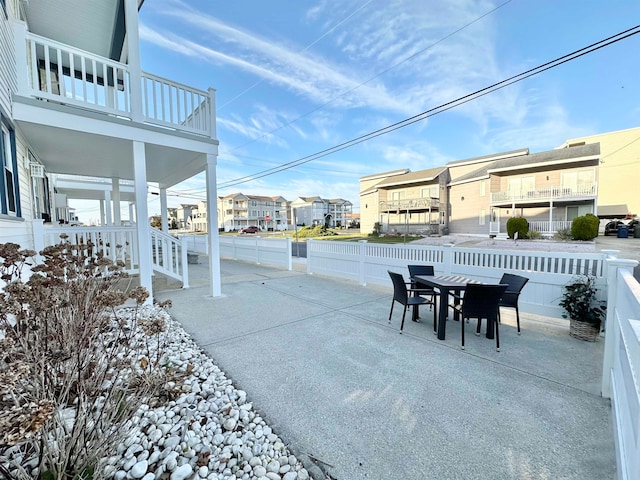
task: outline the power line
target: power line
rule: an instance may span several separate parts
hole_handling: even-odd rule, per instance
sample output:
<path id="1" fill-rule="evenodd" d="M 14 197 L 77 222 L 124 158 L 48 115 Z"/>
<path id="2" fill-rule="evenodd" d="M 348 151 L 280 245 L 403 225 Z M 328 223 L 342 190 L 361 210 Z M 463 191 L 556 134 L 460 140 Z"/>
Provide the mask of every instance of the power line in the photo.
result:
<path id="1" fill-rule="evenodd" d="M 493 84 L 427 110 L 413 116 L 323 150 L 257 173 L 241 177 L 219 184 L 217 188 L 226 188 L 284 171 L 337 152 L 426 119 L 449 110 L 496 91 L 566 63 L 640 33 L 640 24 L 631 28 L 552 60 Z"/>
<path id="2" fill-rule="evenodd" d="M 321 40 L 331 33 L 337 28 L 351 18 L 357 13 L 373 1 L 374 0 L 369 0 L 359 7 L 346 17 L 332 27 L 299 52 L 297 53 L 303 53 L 319 42 Z M 219 106 L 218 111 L 222 109 L 230 104 L 265 81 L 265 79 L 263 78 L 253 84 L 229 100 L 220 107 Z"/>
<path id="3" fill-rule="evenodd" d="M 402 64 L 432 48 L 448 39 L 454 35 L 467 28 L 511 2 L 513 0 L 507 0 L 501 4 L 434 42 L 401 60 L 371 77 L 351 88 L 346 90 L 315 108 L 285 123 L 274 129 L 231 149 L 230 152 L 234 151 L 268 136 L 324 108 L 345 95 L 354 91 Z M 262 80 L 255 84 L 262 83 Z"/>

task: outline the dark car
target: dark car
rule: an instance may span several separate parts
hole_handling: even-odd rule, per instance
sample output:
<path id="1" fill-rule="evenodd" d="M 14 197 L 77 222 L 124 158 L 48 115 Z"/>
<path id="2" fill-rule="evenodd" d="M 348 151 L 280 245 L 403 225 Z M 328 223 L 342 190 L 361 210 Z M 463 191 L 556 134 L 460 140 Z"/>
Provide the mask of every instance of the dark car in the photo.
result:
<path id="1" fill-rule="evenodd" d="M 240 230 L 241 235 L 242 234 L 251 233 L 257 233 L 259 232 L 259 228 L 256 226 L 249 226 Z"/>
<path id="2" fill-rule="evenodd" d="M 611 235 L 617 235 L 618 231 L 618 227 L 626 225 L 625 223 L 619 220 L 614 220 L 609 222 L 605 225 L 604 236 Z"/>
<path id="3" fill-rule="evenodd" d="M 636 228 L 638 228 L 638 224 L 640 224 L 640 220 L 636 219 L 633 219 L 635 220 L 631 220 L 627 225 L 629 230 L 629 235 L 633 235 L 635 231 Z"/>

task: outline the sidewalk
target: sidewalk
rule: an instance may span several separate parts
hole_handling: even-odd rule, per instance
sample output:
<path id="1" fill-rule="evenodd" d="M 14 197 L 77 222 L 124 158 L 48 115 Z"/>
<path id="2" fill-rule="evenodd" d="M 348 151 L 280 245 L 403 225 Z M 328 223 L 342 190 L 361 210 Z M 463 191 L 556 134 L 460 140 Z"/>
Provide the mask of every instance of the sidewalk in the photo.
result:
<path id="1" fill-rule="evenodd" d="M 445 342 L 433 336 L 428 309 L 423 311 L 424 323 L 405 322 L 405 334 L 398 335 L 401 308 L 395 308 L 392 324 L 387 324 L 392 288 L 363 287 L 351 282 L 305 274 L 302 262 L 294 262 L 293 272 L 222 259 L 222 298 L 208 297 L 206 260 L 199 265 L 190 265 L 191 289 L 158 291 L 158 300 L 172 299 L 171 313 L 247 395 L 259 412 L 302 459 L 305 454 L 334 478 L 342 480 L 363 479 L 607 479 L 615 476 L 615 457 L 610 402 L 599 396 L 603 342 L 589 343 L 570 338 L 565 322 L 521 313 L 522 336 L 515 335 L 515 318 L 505 309 L 501 329 L 501 352 L 495 352 L 495 342 L 472 334 L 475 323 L 467 327 L 467 349 L 460 351 L 460 327 L 456 322 L 449 322 Z"/>

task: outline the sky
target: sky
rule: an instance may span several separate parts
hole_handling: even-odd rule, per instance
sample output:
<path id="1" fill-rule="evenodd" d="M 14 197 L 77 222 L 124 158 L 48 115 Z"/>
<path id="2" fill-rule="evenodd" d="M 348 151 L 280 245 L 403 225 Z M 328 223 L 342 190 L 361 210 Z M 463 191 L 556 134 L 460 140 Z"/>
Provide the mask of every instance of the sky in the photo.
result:
<path id="1" fill-rule="evenodd" d="M 640 126 L 640 35 L 636 35 L 525 80 L 400 129 L 287 170 L 238 184 L 238 180 L 319 152 L 413 116 L 640 24 L 640 0 L 289 0 L 217 2 L 209 0 L 146 0 L 139 14 L 142 70 L 201 89 L 216 88 L 217 132 L 220 143 L 217 167 L 218 194 L 280 195 L 291 201 L 300 196 L 348 199 L 359 212 L 359 177 L 405 168 L 415 171 L 440 166 L 447 162 L 523 148 L 534 152 L 554 149 L 570 138 Z M 204 174 L 169 188 L 169 207 L 204 200 Z M 159 198 L 152 196 L 149 205 L 149 214 L 159 213 Z"/>

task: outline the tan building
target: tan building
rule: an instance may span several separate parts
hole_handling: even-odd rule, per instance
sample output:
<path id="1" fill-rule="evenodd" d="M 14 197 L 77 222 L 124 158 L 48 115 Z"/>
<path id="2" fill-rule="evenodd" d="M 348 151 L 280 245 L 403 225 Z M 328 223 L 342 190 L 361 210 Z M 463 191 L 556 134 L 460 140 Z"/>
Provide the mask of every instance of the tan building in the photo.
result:
<path id="1" fill-rule="evenodd" d="M 632 217 L 640 215 L 640 196 L 637 191 L 640 187 L 640 127 L 566 140 L 561 148 L 585 144 L 600 143 L 600 157 L 598 195 L 598 214 L 601 218 L 624 217 Z"/>
<path id="2" fill-rule="evenodd" d="M 597 213 L 599 149 L 599 144 L 584 144 L 532 154 L 524 149 L 448 163 L 446 166 L 415 172 L 403 170 L 362 177 L 360 181 L 361 217 L 361 231 L 372 232 L 377 222 L 380 233 L 448 234 L 446 233 L 505 235 L 507 218 L 518 216 L 526 217 L 532 229 L 547 234 L 569 227 L 573 218 L 588 213 Z"/>

